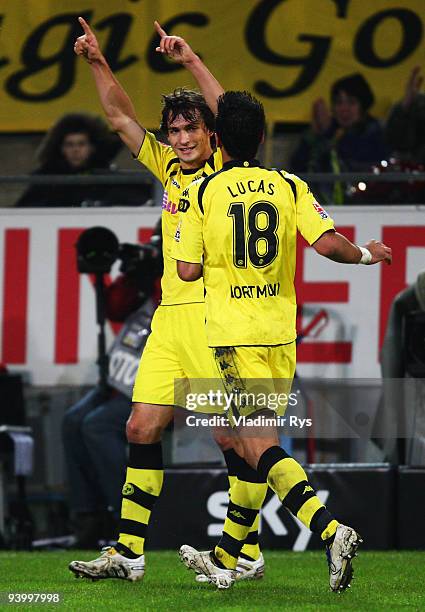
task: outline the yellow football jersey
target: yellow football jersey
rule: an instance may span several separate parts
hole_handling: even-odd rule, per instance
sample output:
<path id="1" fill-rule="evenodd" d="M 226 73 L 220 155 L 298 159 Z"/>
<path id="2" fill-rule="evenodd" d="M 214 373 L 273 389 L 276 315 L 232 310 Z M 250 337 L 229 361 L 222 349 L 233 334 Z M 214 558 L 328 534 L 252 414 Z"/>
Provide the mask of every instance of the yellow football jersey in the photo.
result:
<path id="1" fill-rule="evenodd" d="M 207 333 L 209 346 L 275 345 L 292 342 L 296 337 L 296 299 L 294 283 L 297 229 L 311 245 L 326 231 L 334 229 L 334 222 L 316 201 L 307 184 L 295 176 L 275 169 L 262 168 L 256 160 L 227 162 L 221 171 L 207 178 L 196 181 L 188 189 L 190 208 L 180 219 L 171 254 L 173 258 L 192 263 L 202 263 L 206 295 Z"/>
<path id="2" fill-rule="evenodd" d="M 193 170 L 185 170 L 181 168 L 179 160 L 170 146 L 160 143 L 153 134 L 147 131 L 137 159 L 147 167 L 160 181 L 164 188 L 164 192 L 162 204 L 162 226 L 164 271 L 161 283 L 162 292 L 161 305 L 172 305 L 204 301 L 204 289 L 202 280 L 189 284 L 180 280 L 177 274 L 175 261 L 170 257 L 170 252 L 178 222 L 178 210 L 181 193 L 191 182 L 197 178 L 208 175 L 222 168 L 222 157 L 219 149 L 212 155 L 202 168 Z M 180 213 L 184 214 L 186 206 L 180 201 Z"/>

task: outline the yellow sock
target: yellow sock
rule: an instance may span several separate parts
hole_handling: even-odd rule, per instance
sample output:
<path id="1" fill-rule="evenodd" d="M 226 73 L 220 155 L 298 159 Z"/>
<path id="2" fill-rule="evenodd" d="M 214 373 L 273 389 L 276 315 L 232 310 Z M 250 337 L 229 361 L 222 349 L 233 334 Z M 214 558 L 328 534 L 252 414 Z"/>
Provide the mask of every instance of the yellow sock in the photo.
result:
<path id="1" fill-rule="evenodd" d="M 332 516 L 317 496 L 307 477 L 306 473 L 300 464 L 279 447 L 275 446 L 264 452 L 258 464 L 258 469 L 261 476 L 266 477 L 269 485 L 278 496 L 284 506 L 290 510 L 305 526 L 315 533 L 319 534 L 324 541 L 335 534 L 338 523 Z"/>
<path id="2" fill-rule="evenodd" d="M 218 560 L 227 568 L 232 569 L 236 568 L 238 558 L 247 536 L 257 517 L 264 500 L 267 490 L 267 485 L 263 483 L 244 482 L 236 479 L 231 489 L 231 497 L 221 539 L 215 548 L 214 552 Z"/>
<path id="3" fill-rule="evenodd" d="M 126 475 L 126 480 L 122 492 L 123 496 L 121 513 L 120 532 L 117 549 L 122 545 L 138 556 L 144 554 L 144 546 L 147 528 L 150 518 L 152 509 L 161 491 L 163 482 L 162 454 L 161 443 L 146 445 L 130 444 L 129 464 Z"/>

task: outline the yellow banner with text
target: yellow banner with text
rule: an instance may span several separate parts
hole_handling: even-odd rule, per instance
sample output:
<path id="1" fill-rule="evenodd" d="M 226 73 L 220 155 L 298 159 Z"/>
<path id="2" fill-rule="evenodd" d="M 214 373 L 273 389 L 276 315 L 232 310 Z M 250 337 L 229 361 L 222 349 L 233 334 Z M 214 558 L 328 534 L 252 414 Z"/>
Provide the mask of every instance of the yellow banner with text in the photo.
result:
<path id="1" fill-rule="evenodd" d="M 226 89 L 246 89 L 253 92 L 264 104 L 269 121 L 305 122 L 310 119 L 312 102 L 319 97 L 328 98 L 333 81 L 360 72 L 369 83 L 376 97 L 372 113 L 384 119 L 392 103 L 401 98 L 409 73 L 416 64 L 424 65 L 424 0 L 376 0 L 369 2 L 358 0 L 205 0 L 154 0 L 18 0 L 11 2 L 0 0 L 0 72 L 2 95 L 0 110 L 0 131 L 45 131 L 64 113 L 78 111 L 101 113 L 89 67 L 73 53 L 74 40 L 82 33 L 77 18 L 80 14 L 91 24 L 112 69 L 132 99 L 141 123 L 152 130 L 159 125 L 160 96 L 179 86 L 195 87 L 191 74 L 154 51 L 158 39 L 153 27 L 156 18 L 168 32 L 185 37 Z"/>

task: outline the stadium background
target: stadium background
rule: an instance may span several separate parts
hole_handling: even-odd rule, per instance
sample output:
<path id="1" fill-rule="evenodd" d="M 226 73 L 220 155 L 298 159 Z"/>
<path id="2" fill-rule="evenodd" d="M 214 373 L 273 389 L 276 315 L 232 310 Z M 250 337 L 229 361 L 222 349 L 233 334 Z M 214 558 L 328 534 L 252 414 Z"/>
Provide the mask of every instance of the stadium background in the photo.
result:
<path id="1" fill-rule="evenodd" d="M 402 98 L 407 77 L 414 65 L 424 65 L 423 0 L 360 2 L 356 0 L 279 0 L 235 2 L 147 2 L 107 0 L 1 3 L 0 64 L 2 99 L 0 110 L 1 181 L 0 245 L 1 360 L 12 374 L 23 375 L 25 412 L 35 441 L 33 474 L 27 480 L 27 495 L 39 539 L 60 535 L 66 511 L 66 487 L 59 430 L 64 411 L 96 378 L 96 334 L 93 283 L 76 272 L 73 245 L 82 229 L 101 224 L 113 230 L 122 242 L 146 241 L 158 217 L 159 208 L 123 209 L 15 210 L 12 205 L 25 185 L 15 175 L 27 175 L 33 168 L 35 150 L 45 131 L 64 113 L 76 110 L 101 114 L 87 67 L 72 54 L 73 39 L 81 33 L 76 18 L 82 14 L 94 27 L 111 66 L 133 100 L 143 125 L 154 130 L 159 123 L 159 95 L 181 85 L 194 86 L 187 73 L 156 54 L 152 23 L 157 18 L 168 31 L 185 36 L 226 88 L 250 89 L 262 99 L 267 113 L 269 138 L 261 159 L 284 168 L 302 127 L 310 120 L 311 103 L 320 96 L 327 98 L 331 84 L 340 77 L 359 71 L 369 81 L 376 99 L 371 113 L 384 120 L 392 104 Z M 328 207 L 340 230 L 360 245 L 373 236 L 391 245 L 395 259 L 392 268 L 348 269 L 318 259 L 300 240 L 298 257 L 297 288 L 300 305 L 299 330 L 305 329 L 315 319 L 320 323 L 299 347 L 298 372 L 302 379 L 353 380 L 355 409 L 374 423 L 382 415 L 379 355 L 392 300 L 424 270 L 425 230 L 422 205 Z M 423 521 L 425 462 L 416 456 L 406 468 L 388 460 L 369 427 L 355 442 L 342 438 L 335 444 L 317 442 L 315 446 L 293 443 L 299 458 L 322 465 L 310 467 L 313 481 L 330 506 L 362 527 L 369 549 L 425 548 Z M 168 444 L 169 479 L 152 527 L 151 548 L 176 548 L 187 530 L 193 534 L 195 545 L 206 546 L 214 541 L 224 517 L 226 482 L 206 433 L 201 431 L 198 446 L 189 446 L 187 431 L 175 431 Z M 263 539 L 267 547 L 299 550 L 318 546 L 271 498 L 263 515 Z M 1 460 L 0 532 L 19 498 L 19 488 Z M 1 408 L 5 424 L 17 406 L 14 387 L 10 396 L 5 389 Z M 199 508 L 197 524 L 188 523 L 184 507 L 188 502 Z M 409 397 L 418 415 L 423 414 L 422 388 Z M 167 511 L 177 498 L 185 501 L 175 506 L 177 530 L 167 522 Z M 136 169 L 125 151 L 116 158 L 119 169 Z M 196 458 L 202 446 L 207 472 L 199 472 Z M 366 394 L 360 393 L 358 380 L 368 379 Z M 109 341 L 117 331 L 117 325 L 106 328 Z M 161 193 L 155 184 L 154 205 L 161 202 Z M 410 463 L 407 452 L 399 462 Z M 338 385 L 329 383 L 330 394 Z"/>

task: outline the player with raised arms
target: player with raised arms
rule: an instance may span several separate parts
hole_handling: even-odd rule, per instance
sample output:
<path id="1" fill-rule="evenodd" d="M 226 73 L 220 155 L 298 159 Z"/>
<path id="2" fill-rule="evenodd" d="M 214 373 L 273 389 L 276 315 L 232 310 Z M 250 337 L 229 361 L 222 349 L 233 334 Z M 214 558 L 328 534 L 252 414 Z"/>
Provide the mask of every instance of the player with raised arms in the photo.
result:
<path id="1" fill-rule="evenodd" d="M 296 302 L 294 283 L 297 230 L 317 252 L 336 262 L 351 264 L 391 263 L 391 249 L 374 239 L 364 247 L 357 246 L 335 231 L 333 220 L 316 201 L 307 184 L 295 176 L 279 170 L 263 168 L 255 158 L 264 135 L 265 119 L 262 104 L 246 92 L 227 92 L 219 98 L 216 122 L 216 137 L 223 156 L 223 170 L 192 183 L 186 194 L 190 204 L 187 214 L 181 217 L 172 250 L 181 279 L 195 283 L 203 276 L 206 292 L 206 326 L 208 343 L 220 368 L 231 375 L 228 394 L 254 396 L 260 382 L 268 390 L 289 393 L 295 368 Z M 229 415 L 247 461 L 271 487 L 286 508 L 308 528 L 320 536 L 326 547 L 331 589 L 339 592 L 349 587 L 352 575 L 352 560 L 361 539 L 354 529 L 339 523 L 318 498 L 302 466 L 281 448 L 274 420 L 276 413 L 253 403 L 238 403 L 235 398 Z M 239 553 L 259 508 L 254 498 L 245 503 L 237 481 L 233 489 L 221 539 L 213 551 L 200 552 L 185 544 L 180 551 L 181 559 L 189 568 L 202 573 L 219 588 L 227 588 L 234 583 Z M 264 427 L 251 425 L 254 416 L 271 418 Z"/>
<path id="2" fill-rule="evenodd" d="M 163 478 L 161 437 L 164 430 L 173 417 L 175 379 L 219 378 L 219 374 L 207 345 L 204 322 L 205 317 L 204 288 L 202 280 L 189 285 L 179 279 L 170 251 L 178 220 L 177 210 L 182 192 L 195 178 L 209 175 L 222 167 L 221 151 L 212 149 L 211 142 L 214 132 L 214 113 L 218 96 L 224 91 L 186 42 L 180 37 L 170 36 L 155 22 L 160 41 L 157 51 L 184 65 L 194 76 L 206 98 L 196 91 L 178 89 L 163 98 L 161 127 L 168 137 L 169 145 L 162 144 L 139 123 L 132 102 L 112 72 L 89 25 L 81 16 L 79 20 L 84 32 L 75 43 L 75 53 L 84 57 L 90 66 L 101 104 L 109 123 L 139 162 L 143 163 L 164 185 L 162 220 L 164 271 L 162 282 L 162 299 L 152 321 L 152 331 L 142 357 L 134 386 L 132 411 L 127 426 L 129 449 L 128 467 L 124 486 L 119 538 L 117 544 L 104 550 L 99 558 L 92 561 L 73 561 L 69 567 L 76 575 L 94 579 L 115 578 L 137 581 L 143 577 L 145 569 L 144 547 L 146 532 L 154 505 L 161 491 Z M 267 482 L 259 480 L 257 473 L 233 449 L 233 437 L 215 436 L 223 451 L 228 468 L 231 487 L 240 479 L 247 497 L 254 498 L 260 508 L 267 490 Z M 262 577 L 264 562 L 258 543 L 258 513 L 238 561 L 238 578 L 245 579 Z"/>

